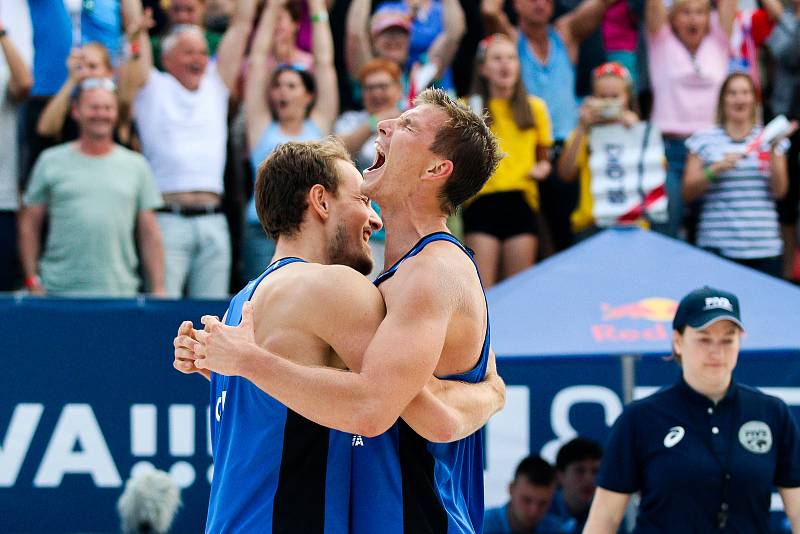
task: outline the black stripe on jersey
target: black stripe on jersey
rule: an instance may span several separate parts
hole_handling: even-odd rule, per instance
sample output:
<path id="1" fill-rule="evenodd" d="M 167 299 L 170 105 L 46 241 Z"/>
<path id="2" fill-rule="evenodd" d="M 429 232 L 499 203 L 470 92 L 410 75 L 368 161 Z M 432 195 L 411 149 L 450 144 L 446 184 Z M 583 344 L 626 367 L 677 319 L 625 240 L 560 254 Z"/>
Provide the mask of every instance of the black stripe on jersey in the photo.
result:
<path id="1" fill-rule="evenodd" d="M 427 449 L 427 441 L 414 432 L 402 419 L 398 424 L 399 428 L 399 451 L 402 482 L 404 533 L 409 534 L 447 534 L 448 526 L 447 515 L 438 495 L 434 475 L 435 460 Z"/>
<path id="2" fill-rule="evenodd" d="M 279 477 L 273 508 L 273 534 L 323 534 L 325 523 L 325 497 L 329 434 L 329 429 L 312 422 L 287 409 Z M 254 463 L 254 469 L 258 469 L 258 464 Z"/>

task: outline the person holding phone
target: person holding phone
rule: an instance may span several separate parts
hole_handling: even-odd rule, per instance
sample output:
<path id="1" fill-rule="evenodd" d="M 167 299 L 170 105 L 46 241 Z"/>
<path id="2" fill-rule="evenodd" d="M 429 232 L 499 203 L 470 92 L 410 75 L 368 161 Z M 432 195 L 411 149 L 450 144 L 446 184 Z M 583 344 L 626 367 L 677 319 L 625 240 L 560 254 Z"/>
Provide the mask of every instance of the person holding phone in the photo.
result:
<path id="1" fill-rule="evenodd" d="M 682 375 L 675 384 L 627 406 L 614 424 L 602 460 L 597 489 L 583 534 L 616 534 L 632 494 L 637 492 L 641 495 L 634 534 L 737 532 L 748 533 L 769 532 L 771 493 L 777 487 L 794 534 L 800 533 L 800 429 L 784 401 L 737 382 L 733 377 L 744 329 L 738 299 L 733 293 L 705 286 L 691 292 L 681 300 L 673 320 L 672 351 Z"/>
<path id="2" fill-rule="evenodd" d="M 617 224 L 638 224 L 647 227 L 651 222 L 666 220 L 667 199 L 665 190 L 664 149 L 659 132 L 653 124 L 642 122 L 637 114 L 631 75 L 620 63 L 610 62 L 595 69 L 593 73 L 593 94 L 585 100 L 581 107 L 578 127 L 572 132 L 558 161 L 558 175 L 568 181 L 580 180 L 580 194 L 578 206 L 572 215 L 572 225 L 578 239 L 585 239 L 603 228 Z"/>

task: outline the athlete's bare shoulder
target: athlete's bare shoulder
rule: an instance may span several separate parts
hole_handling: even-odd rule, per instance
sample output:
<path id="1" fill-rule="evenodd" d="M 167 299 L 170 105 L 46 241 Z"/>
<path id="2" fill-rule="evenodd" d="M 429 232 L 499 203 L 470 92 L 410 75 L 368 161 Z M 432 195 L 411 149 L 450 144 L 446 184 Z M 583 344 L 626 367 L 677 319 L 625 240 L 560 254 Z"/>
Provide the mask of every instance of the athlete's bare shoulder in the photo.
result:
<path id="1" fill-rule="evenodd" d="M 296 263 L 282 268 L 271 275 L 274 279 L 268 284 L 260 284 L 253 299 L 272 302 L 279 300 L 286 303 L 292 308 L 303 310 L 303 314 L 309 317 L 330 308 L 334 310 L 349 303 L 354 306 L 373 306 L 378 302 L 382 303 L 379 291 L 366 277 L 349 267 L 342 265 L 327 265 L 315 263 Z"/>

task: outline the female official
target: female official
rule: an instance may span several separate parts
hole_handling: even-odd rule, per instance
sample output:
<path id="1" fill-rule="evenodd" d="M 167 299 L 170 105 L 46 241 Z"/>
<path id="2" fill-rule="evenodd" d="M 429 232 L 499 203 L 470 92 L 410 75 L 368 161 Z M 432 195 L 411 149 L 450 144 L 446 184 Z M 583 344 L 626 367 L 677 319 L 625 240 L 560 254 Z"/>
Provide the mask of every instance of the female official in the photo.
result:
<path id="1" fill-rule="evenodd" d="M 705 287 L 689 293 L 680 303 L 673 322 L 673 352 L 683 374 L 676 384 L 628 406 L 614 424 L 602 463 L 596 491 L 584 534 L 616 533 L 632 493 L 641 492 L 641 498 L 634 532 L 638 534 L 671 532 L 684 534 L 717 532 L 768 533 L 771 492 L 777 486 L 794 534 L 800 533 L 800 431 L 784 401 L 732 380 L 732 374 L 737 362 L 743 326 L 737 296 L 724 291 Z"/>

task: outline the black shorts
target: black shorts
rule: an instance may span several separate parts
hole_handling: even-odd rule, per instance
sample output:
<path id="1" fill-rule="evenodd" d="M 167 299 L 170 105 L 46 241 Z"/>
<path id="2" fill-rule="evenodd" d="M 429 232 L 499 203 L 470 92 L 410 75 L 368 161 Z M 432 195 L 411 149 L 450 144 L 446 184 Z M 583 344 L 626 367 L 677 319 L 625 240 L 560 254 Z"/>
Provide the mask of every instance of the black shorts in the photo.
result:
<path id="1" fill-rule="evenodd" d="M 538 236 L 539 231 L 536 212 L 527 203 L 523 192 L 518 191 L 494 193 L 479 197 L 465 208 L 462 214 L 464 234 L 483 233 L 491 235 L 502 241 L 515 236 L 527 234 Z"/>

